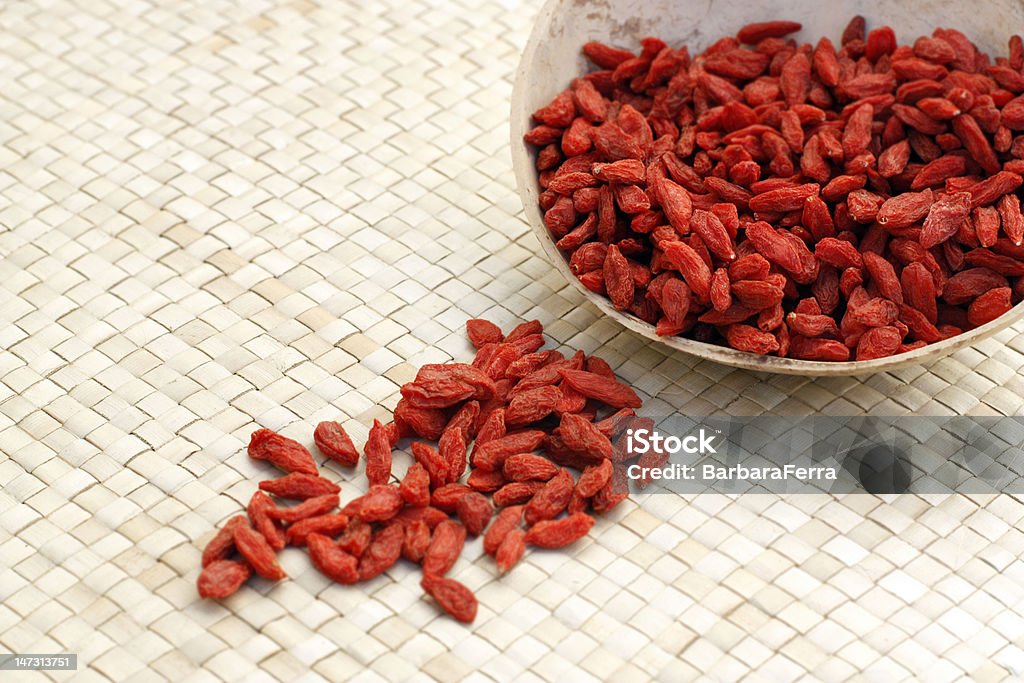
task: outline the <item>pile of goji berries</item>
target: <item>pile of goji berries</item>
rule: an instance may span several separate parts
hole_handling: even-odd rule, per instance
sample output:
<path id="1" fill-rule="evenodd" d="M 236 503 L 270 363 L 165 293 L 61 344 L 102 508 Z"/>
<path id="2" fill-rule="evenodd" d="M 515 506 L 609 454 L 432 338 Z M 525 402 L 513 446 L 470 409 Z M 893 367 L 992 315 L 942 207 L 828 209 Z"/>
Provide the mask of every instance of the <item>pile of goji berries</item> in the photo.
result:
<path id="1" fill-rule="evenodd" d="M 374 422 L 363 450 L 370 489 L 338 510 L 341 487 L 320 475 L 313 456 L 302 444 L 265 428 L 253 432 L 247 454 L 285 471 L 284 477 L 260 482 L 244 514 L 231 518 L 204 548 L 197 585 L 201 597 L 224 598 L 234 593 L 253 573 L 274 582 L 285 577 L 275 555 L 287 545 L 306 546 L 313 564 L 330 579 L 346 584 L 373 579 L 403 557 L 422 566 L 422 588 L 458 621 L 471 622 L 477 613 L 477 598 L 462 584 L 445 576 L 458 559 L 468 536 L 483 536 L 483 550 L 494 557 L 499 571 L 506 572 L 519 561 L 527 547 L 560 548 L 580 539 L 592 528 L 595 514 L 607 512 L 629 495 L 622 462 L 630 458 L 623 434 L 628 428 L 653 427 L 653 420 L 634 416 L 642 401 L 632 389 L 618 381 L 607 362 L 579 351 L 569 358 L 554 350 L 543 351 L 542 325 L 536 321 L 520 324 L 504 336 L 495 324 L 476 319 L 466 322 L 469 339 L 478 350 L 471 364 L 456 363 L 423 365 L 413 382 L 403 385 L 392 423 Z M 312 439 L 323 456 L 349 467 L 359 464 L 359 452 L 338 422 L 321 422 Z M 392 481 L 392 453 L 402 439 L 407 439 L 413 459 L 400 482 Z M 668 456 L 653 452 L 640 458 L 644 467 L 663 465 Z M 270 496 L 300 502 L 285 507 Z"/>
<path id="2" fill-rule="evenodd" d="M 999 317 L 1024 296 L 1024 223 L 1018 193 L 1024 168 L 1024 86 L 1024 44 L 1018 35 L 1009 40 L 1009 56 L 992 60 L 955 29 L 939 29 L 907 46 L 898 46 L 893 29 L 883 26 L 866 33 L 865 20 L 857 16 L 844 31 L 839 49 L 826 37 L 813 46 L 786 38 L 801 26 L 784 20 L 749 25 L 694 57 L 655 38 L 644 38 L 640 55 L 592 41 L 582 51 L 597 67 L 532 115 L 537 124 L 524 138 L 535 146 L 545 223 L 583 285 L 656 328 L 658 335 L 681 335 L 750 352 L 824 361 L 866 360 L 896 354 L 954 336 Z"/>

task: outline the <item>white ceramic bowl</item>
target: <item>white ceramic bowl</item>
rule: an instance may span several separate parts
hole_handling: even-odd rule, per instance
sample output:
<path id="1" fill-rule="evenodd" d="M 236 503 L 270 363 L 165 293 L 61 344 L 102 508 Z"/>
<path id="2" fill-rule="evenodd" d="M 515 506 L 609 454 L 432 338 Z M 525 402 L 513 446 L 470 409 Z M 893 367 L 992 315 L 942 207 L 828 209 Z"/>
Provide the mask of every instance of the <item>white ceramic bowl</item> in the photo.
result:
<path id="1" fill-rule="evenodd" d="M 746 23 L 786 18 L 803 23 L 802 31 L 794 35 L 799 41 L 815 43 L 824 34 L 837 43 L 844 27 L 854 14 L 863 14 L 870 29 L 885 24 L 893 27 L 902 45 L 921 35 L 929 35 L 935 27 L 958 28 L 990 55 L 1006 55 L 1009 36 L 1024 27 L 1024 4 L 1016 0 L 990 0 L 980 3 L 921 0 L 856 0 L 828 5 L 816 0 L 711 0 L 702 3 L 691 0 L 549 0 L 539 13 L 516 74 L 511 107 L 511 149 L 517 185 L 528 219 L 547 258 L 583 295 L 607 315 L 639 334 L 692 355 L 733 366 L 776 373 L 810 375 L 848 375 L 877 372 L 933 360 L 994 334 L 1024 316 L 1024 302 L 992 322 L 961 335 L 908 353 L 870 361 L 822 362 L 764 356 L 679 337 L 659 337 L 649 323 L 615 310 L 607 299 L 586 289 L 570 271 L 565 256 L 555 247 L 538 206 L 538 188 L 534 149 L 523 142 L 522 136 L 531 126 L 530 115 L 589 68 L 580 47 L 592 39 L 638 51 L 641 37 L 656 36 L 675 46 L 687 44 L 695 54 L 720 37 L 733 34 Z"/>

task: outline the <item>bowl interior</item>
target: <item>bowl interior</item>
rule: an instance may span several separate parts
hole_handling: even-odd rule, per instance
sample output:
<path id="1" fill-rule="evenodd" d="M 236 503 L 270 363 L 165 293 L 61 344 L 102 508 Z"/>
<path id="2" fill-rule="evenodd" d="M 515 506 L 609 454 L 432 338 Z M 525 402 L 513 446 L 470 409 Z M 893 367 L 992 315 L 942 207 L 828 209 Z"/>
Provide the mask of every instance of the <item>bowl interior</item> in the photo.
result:
<path id="1" fill-rule="evenodd" d="M 686 44 L 695 54 L 722 36 L 733 35 L 746 23 L 779 19 L 799 20 L 804 28 L 794 38 L 814 44 L 823 35 L 837 42 L 849 19 L 858 13 L 866 17 L 869 29 L 883 25 L 892 26 L 903 45 L 939 27 L 958 28 L 991 56 L 1006 55 L 1008 38 L 1024 23 L 1024 4 L 1016 0 L 991 0 L 985 3 L 950 3 L 937 0 L 877 1 L 861 0 L 825 5 L 813 0 L 790 0 L 781 3 L 762 0 L 708 0 L 704 2 L 669 0 L 549 0 L 538 16 L 516 75 L 511 108 L 511 148 L 517 184 L 528 219 L 547 257 L 582 294 L 605 313 L 637 333 L 693 355 L 734 366 L 776 373 L 814 375 L 847 375 L 876 372 L 930 360 L 977 342 L 1024 316 L 1024 302 L 996 320 L 953 338 L 905 354 L 870 361 L 831 363 L 764 356 L 678 337 L 657 337 L 651 325 L 614 309 L 608 300 L 584 288 L 569 269 L 563 254 L 556 248 L 543 222 L 543 215 L 537 203 L 539 190 L 534 165 L 535 153 L 521 138 L 531 126 L 530 115 L 589 68 L 580 47 L 592 39 L 638 51 L 641 37 L 656 36 L 675 46 Z"/>

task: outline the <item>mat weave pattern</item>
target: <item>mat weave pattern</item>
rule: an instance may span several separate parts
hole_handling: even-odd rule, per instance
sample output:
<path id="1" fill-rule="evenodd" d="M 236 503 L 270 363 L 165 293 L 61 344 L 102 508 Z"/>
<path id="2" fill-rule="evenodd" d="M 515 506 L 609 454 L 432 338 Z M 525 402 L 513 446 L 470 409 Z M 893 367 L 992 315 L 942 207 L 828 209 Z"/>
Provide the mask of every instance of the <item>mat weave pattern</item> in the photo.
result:
<path id="1" fill-rule="evenodd" d="M 597 315 L 543 260 L 523 218 L 509 167 L 507 116 L 512 74 L 539 4 L 534 0 L 287 1 L 25 0 L 0 7 L 0 651 L 79 654 L 79 671 L 24 675 L 25 680 L 256 681 L 601 680 L 734 680 L 1003 680 L 1024 676 L 1024 504 L 1011 497 L 647 496 L 625 503 L 568 552 L 534 552 L 503 579 L 474 542 L 452 572 L 480 595 L 480 615 L 470 628 L 452 622 L 420 594 L 417 571 L 404 564 L 355 589 L 330 584 L 298 549 L 281 554 L 289 579 L 277 585 L 255 580 L 223 605 L 196 599 L 200 548 L 270 472 L 243 453 L 250 431 L 264 425 L 308 443 L 317 420 L 340 419 L 360 443 L 374 418 L 386 418 L 418 364 L 468 357 L 463 321 L 481 315 L 503 324 L 539 317 L 554 343 L 598 353 L 648 397 L 650 414 L 1020 414 L 1024 397 L 1024 339 L 1021 326 L 930 366 L 859 379 L 773 377 L 702 363 L 639 339 Z M 328 465 L 329 475 L 355 495 L 363 475 Z"/>

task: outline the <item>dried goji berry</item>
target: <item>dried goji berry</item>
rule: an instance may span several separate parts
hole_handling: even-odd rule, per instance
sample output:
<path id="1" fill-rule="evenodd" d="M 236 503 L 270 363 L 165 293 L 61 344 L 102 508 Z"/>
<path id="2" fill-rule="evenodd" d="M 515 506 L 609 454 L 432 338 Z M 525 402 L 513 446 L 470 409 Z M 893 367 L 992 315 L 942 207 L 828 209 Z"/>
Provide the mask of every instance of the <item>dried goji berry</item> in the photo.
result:
<path id="1" fill-rule="evenodd" d="M 470 492 L 460 497 L 456 505 L 456 514 L 470 535 L 477 536 L 481 534 L 486 527 L 494 512 L 492 504 L 484 495 L 476 492 Z"/>
<path id="2" fill-rule="evenodd" d="M 446 520 L 438 525 L 434 530 L 430 544 L 423 558 L 422 564 L 424 572 L 440 576 L 446 574 L 456 562 L 462 551 L 466 539 L 467 531 L 462 523 L 451 520 Z"/>
<path id="3" fill-rule="evenodd" d="M 248 449 L 248 455 L 254 459 L 267 461 L 286 472 L 301 472 L 316 475 L 318 471 L 312 456 L 306 448 L 294 440 L 267 429 L 259 429 L 252 433 Z"/>
<path id="4" fill-rule="evenodd" d="M 497 507 L 513 506 L 528 502 L 538 490 L 543 487 L 546 482 L 538 481 L 525 481 L 523 482 L 512 482 L 506 484 L 493 493 L 492 500 Z"/>
<path id="5" fill-rule="evenodd" d="M 377 576 L 395 564 L 401 555 L 404 542 L 405 532 L 403 525 L 394 523 L 384 527 L 375 533 L 369 545 L 360 558 L 358 564 L 359 580 L 368 580 Z"/>
<path id="6" fill-rule="evenodd" d="M 341 549 L 357 558 L 361 556 L 369 545 L 371 541 L 373 533 L 373 529 L 370 524 L 358 519 L 353 519 L 338 540 L 337 545 Z M 421 510 L 425 508 L 415 508 Z"/>
<path id="7" fill-rule="evenodd" d="M 272 513 L 277 508 L 273 501 L 261 490 L 254 493 L 247 507 L 247 513 L 252 524 L 265 538 L 273 550 L 278 551 L 284 548 L 287 541 L 285 531 L 277 522 Z"/>
<path id="8" fill-rule="evenodd" d="M 430 478 L 425 468 L 419 462 L 415 462 L 409 468 L 399 487 L 399 493 L 402 499 L 406 504 L 419 507 L 424 507 L 430 504 Z"/>
<path id="9" fill-rule="evenodd" d="M 566 383 L 581 394 L 615 408 L 631 407 L 636 408 L 641 406 L 642 402 L 638 395 L 631 388 L 615 379 L 585 371 L 561 369 L 561 374 Z"/>
<path id="10" fill-rule="evenodd" d="M 224 599 L 235 593 L 252 574 L 252 568 L 245 562 L 220 559 L 205 565 L 197 579 L 197 587 L 199 596 L 203 598 Z"/>
<path id="11" fill-rule="evenodd" d="M 314 442 L 321 453 L 331 459 L 345 466 L 354 466 L 358 461 L 358 452 L 347 433 L 340 423 L 332 421 L 323 421 L 318 424 L 314 432 Z"/>
<path id="12" fill-rule="evenodd" d="M 286 533 L 289 544 L 299 546 L 306 545 L 309 534 L 315 533 L 333 537 L 338 535 L 348 527 L 350 519 L 345 513 L 333 513 L 304 519 L 288 526 Z"/>
<path id="13" fill-rule="evenodd" d="M 448 464 L 446 460 L 440 455 L 436 449 L 425 443 L 419 442 L 414 442 L 411 446 L 412 453 L 414 458 L 427 472 L 430 482 L 431 487 L 439 487 L 444 485 L 448 481 L 449 475 Z"/>
<path id="14" fill-rule="evenodd" d="M 411 561 L 417 563 L 421 562 L 430 543 L 431 537 L 431 532 L 429 527 L 425 522 L 417 520 L 404 525 L 405 530 L 402 547 L 402 556 Z"/>
<path id="15" fill-rule="evenodd" d="M 264 480 L 259 483 L 259 489 L 279 497 L 303 500 L 321 495 L 336 494 L 340 492 L 340 487 L 329 480 L 319 476 L 296 472 L 274 480 Z"/>
<path id="16" fill-rule="evenodd" d="M 458 621 L 465 623 L 470 623 L 474 621 L 478 610 L 478 601 L 469 589 L 457 581 L 427 571 L 424 566 L 424 575 L 420 586 L 450 615 Z"/>
<path id="17" fill-rule="evenodd" d="M 302 519 L 326 514 L 337 507 L 339 503 L 339 494 L 328 494 L 307 499 L 296 505 L 284 508 L 275 506 L 267 510 L 268 517 L 289 523 L 297 522 Z"/>
<path id="18" fill-rule="evenodd" d="M 367 441 L 364 447 L 364 453 L 366 457 L 366 475 L 371 485 L 387 483 L 391 476 L 392 458 L 392 445 L 384 427 L 378 420 L 374 420 L 374 424 L 369 433 Z"/>
<path id="19" fill-rule="evenodd" d="M 456 483 L 447 483 L 439 488 L 435 488 L 433 493 L 430 496 L 430 505 L 446 512 L 455 512 L 456 507 L 459 503 L 459 499 L 468 494 L 475 493 L 473 489 L 463 483 L 454 482 Z"/>
<path id="20" fill-rule="evenodd" d="M 505 460 L 510 456 L 518 453 L 529 452 L 538 447 L 546 436 L 545 432 L 538 430 L 526 430 L 512 433 L 500 438 L 489 441 L 475 449 L 472 456 L 472 461 L 474 466 L 486 471 L 496 471 L 502 468 Z"/>
<path id="21" fill-rule="evenodd" d="M 525 536 L 525 543 L 543 548 L 559 548 L 570 544 L 586 535 L 594 524 L 594 518 L 584 513 L 577 513 L 558 520 L 542 520 L 531 526 Z"/>
<path id="22" fill-rule="evenodd" d="M 266 579 L 275 581 L 285 578 L 285 574 L 278 563 L 274 551 L 268 543 L 263 535 L 246 523 L 233 526 L 233 539 L 235 547 L 257 574 Z"/>
<path id="23" fill-rule="evenodd" d="M 575 482 L 568 470 L 562 468 L 557 475 L 542 486 L 526 505 L 524 512 L 524 518 L 527 524 L 531 526 L 541 520 L 550 519 L 564 511 L 573 493 Z"/>
<path id="24" fill-rule="evenodd" d="M 515 528 L 509 531 L 504 537 L 495 554 L 495 559 L 497 567 L 501 573 L 506 573 L 521 559 L 525 551 L 526 547 L 525 539 L 527 532 L 521 529 Z"/>
<path id="25" fill-rule="evenodd" d="M 988 291 L 980 295 L 972 301 L 968 309 L 967 317 L 972 326 L 980 326 L 994 320 L 1008 311 L 1012 308 L 1011 297 L 1011 291 L 1009 287 L 999 287 Z"/>
<path id="26" fill-rule="evenodd" d="M 250 521 L 243 515 L 236 515 L 227 521 L 224 525 L 205 546 L 202 553 L 201 566 L 206 567 L 215 561 L 227 559 L 234 547 L 234 528 L 239 525 L 248 525 Z"/>
<path id="27" fill-rule="evenodd" d="M 545 457 L 528 453 L 509 456 L 505 461 L 503 467 L 503 475 L 507 481 L 525 481 L 532 480 L 547 481 L 556 475 L 560 469 L 553 462 Z"/>

